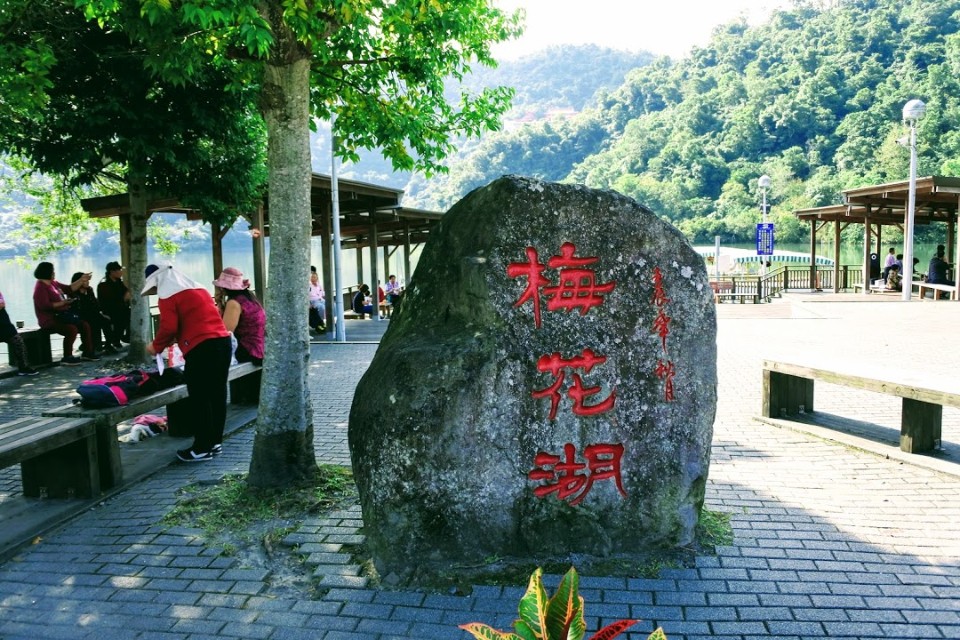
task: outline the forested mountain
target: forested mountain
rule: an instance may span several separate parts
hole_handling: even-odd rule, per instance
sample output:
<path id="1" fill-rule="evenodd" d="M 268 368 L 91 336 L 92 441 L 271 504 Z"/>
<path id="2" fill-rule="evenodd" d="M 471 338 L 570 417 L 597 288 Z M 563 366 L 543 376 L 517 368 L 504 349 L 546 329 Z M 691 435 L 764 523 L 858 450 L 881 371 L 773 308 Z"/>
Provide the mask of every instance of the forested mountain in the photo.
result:
<path id="1" fill-rule="evenodd" d="M 901 108 L 910 98 L 924 99 L 929 110 L 918 126 L 919 174 L 960 175 L 960 0 L 842 0 L 831 2 L 799 1 L 794 9 L 775 13 L 766 24 L 754 27 L 738 21 L 717 29 L 709 45 L 674 63 L 664 58 L 631 72 L 622 86 L 601 96 L 593 106 L 570 120 L 547 120 L 488 136 L 470 155 L 451 164 L 450 173 L 409 189 L 418 206 L 444 209 L 470 190 L 508 172 L 615 189 L 642 202 L 702 243 L 719 234 L 729 240 L 751 241 L 758 214 L 757 178 L 766 172 L 773 180 L 768 194 L 780 240 L 807 239 L 808 231 L 798 229 L 791 212 L 800 208 L 840 203 L 840 190 L 867 183 L 903 180 L 908 177 L 909 153 L 895 142 L 908 132 L 901 122 Z"/>
<path id="2" fill-rule="evenodd" d="M 449 159 L 449 174 L 429 177 L 396 173 L 376 153 L 365 154 L 359 164 L 342 166 L 341 177 L 406 189 L 405 205 L 444 211 L 471 190 L 505 174 L 513 173 L 615 189 L 640 201 L 682 229 L 694 241 L 705 242 L 720 234 L 727 241 L 750 241 L 759 220 L 757 178 L 767 173 L 773 181 L 768 193 L 779 241 L 807 240 L 807 229 L 799 229 L 792 214 L 795 209 L 839 203 L 842 189 L 869 183 L 903 180 L 908 176 L 909 152 L 896 142 L 908 132 L 900 120 L 902 107 L 911 98 L 921 98 L 929 107 L 918 128 L 919 175 L 960 175 L 960 0 L 796 0 L 795 8 L 775 13 L 767 23 L 753 27 L 738 21 L 718 28 L 708 45 L 677 61 L 592 47 L 562 47 L 477 72 L 466 81 L 471 88 L 503 84 L 515 87 L 516 96 L 503 130 L 478 141 L 462 141 L 457 155 Z M 322 128 L 313 138 L 314 170 L 330 172 L 329 130 Z M 0 209 L 0 232 L 10 228 L 11 209 Z"/>
<path id="3" fill-rule="evenodd" d="M 464 79 L 463 88 L 476 92 L 486 87 L 509 86 L 515 91 L 510 112 L 504 118 L 504 130 L 515 130 L 525 123 L 533 123 L 547 119 L 570 117 L 595 104 L 599 92 L 610 91 L 621 85 L 630 71 L 650 62 L 654 57 L 648 53 L 632 53 L 588 45 L 554 47 L 514 61 L 503 62 L 496 70 L 480 66 Z M 418 201 L 439 200 L 417 195 L 421 187 L 429 182 L 408 173 L 397 172 L 375 152 L 362 154 L 360 163 L 343 165 L 341 176 L 351 179 L 405 189 L 412 205 Z M 313 137 L 313 159 L 315 171 L 327 174 L 331 171 L 329 128 L 322 125 Z M 477 140 L 461 141 L 459 153 L 449 162 L 453 167 L 472 154 L 478 145 Z M 449 82 L 447 97 L 451 103 L 457 103 L 460 87 Z M 453 202 L 463 194 L 451 194 Z"/>

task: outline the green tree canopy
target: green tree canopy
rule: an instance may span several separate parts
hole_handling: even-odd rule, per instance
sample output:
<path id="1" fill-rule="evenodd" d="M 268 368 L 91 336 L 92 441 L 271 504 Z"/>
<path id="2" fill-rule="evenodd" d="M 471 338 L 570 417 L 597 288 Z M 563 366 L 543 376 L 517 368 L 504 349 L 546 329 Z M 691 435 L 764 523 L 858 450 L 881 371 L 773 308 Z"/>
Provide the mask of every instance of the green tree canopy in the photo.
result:
<path id="1" fill-rule="evenodd" d="M 249 479 L 256 486 L 285 486 L 313 476 L 316 470 L 312 421 L 307 384 L 308 326 L 303 322 L 310 240 L 310 129 L 314 118 L 334 118 L 339 156 L 355 160 L 359 149 L 378 147 L 397 169 L 444 170 L 442 162 L 455 148 L 455 135 L 475 136 L 499 126 L 501 114 L 509 107 L 510 90 L 490 87 L 475 93 L 464 90 L 455 105 L 445 99 L 445 79 L 461 79 L 474 64 L 494 65 L 489 47 L 518 33 L 520 17 L 507 15 L 485 0 L 220 0 L 208 3 L 171 3 L 166 0 L 78 0 L 88 16 L 111 31 L 121 31 L 148 51 L 153 70 L 168 81 L 188 85 L 211 69 L 230 75 L 233 87 L 255 86 L 266 126 L 271 247 L 265 377 Z"/>

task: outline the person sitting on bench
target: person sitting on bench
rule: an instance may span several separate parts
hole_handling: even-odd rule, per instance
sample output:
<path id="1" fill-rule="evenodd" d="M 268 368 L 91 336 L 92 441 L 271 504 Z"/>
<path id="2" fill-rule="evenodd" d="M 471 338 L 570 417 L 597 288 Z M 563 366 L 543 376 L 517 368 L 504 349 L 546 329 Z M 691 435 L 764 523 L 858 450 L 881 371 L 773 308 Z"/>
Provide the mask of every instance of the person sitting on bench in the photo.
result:
<path id="1" fill-rule="evenodd" d="M 55 269 L 52 263 L 44 261 L 39 263 L 34 272 L 36 282 L 33 295 L 34 307 L 39 326 L 47 332 L 63 335 L 63 356 L 60 364 L 72 366 L 81 364 L 81 359 L 73 355 L 73 346 L 77 336 L 81 335 L 81 342 L 88 350 L 81 353 L 82 360 L 91 361 L 99 361 L 99 357 L 92 349 L 93 342 L 91 329 L 88 323 L 82 320 L 73 307 L 73 300 L 69 295 L 84 285 L 88 285 L 91 274 L 87 273 L 69 285 L 58 282 L 55 278 Z"/>
<path id="2" fill-rule="evenodd" d="M 238 362 L 250 362 L 261 366 L 264 355 L 264 339 L 266 320 L 265 313 L 261 303 L 253 293 L 249 291 L 249 281 L 244 279 L 241 270 L 231 267 L 224 269 L 219 278 L 212 283 L 221 290 L 226 299 L 222 317 L 226 329 L 234 334 L 238 343 L 235 355 Z"/>
<path id="3" fill-rule="evenodd" d="M 19 334 L 15 326 L 10 320 L 2 293 L 0 293 L 0 342 L 7 342 L 11 360 L 18 368 L 18 375 L 23 376 L 31 376 L 36 375 L 40 372 L 30 366 L 29 363 L 26 345 L 23 339 Z"/>
<path id="4" fill-rule="evenodd" d="M 372 299 L 370 296 L 370 288 L 362 282 L 352 300 L 352 308 L 363 320 L 364 314 L 370 314 L 372 318 L 373 310 Z"/>
<path id="5" fill-rule="evenodd" d="M 893 264 L 888 271 L 886 281 L 886 290 L 901 291 L 902 287 L 900 271 L 899 265 Z"/>
<path id="6" fill-rule="evenodd" d="M 945 252 L 944 245 L 938 245 L 935 255 L 931 259 L 928 266 L 927 282 L 931 284 L 951 284 L 947 278 L 947 272 L 950 265 L 944 260 Z"/>

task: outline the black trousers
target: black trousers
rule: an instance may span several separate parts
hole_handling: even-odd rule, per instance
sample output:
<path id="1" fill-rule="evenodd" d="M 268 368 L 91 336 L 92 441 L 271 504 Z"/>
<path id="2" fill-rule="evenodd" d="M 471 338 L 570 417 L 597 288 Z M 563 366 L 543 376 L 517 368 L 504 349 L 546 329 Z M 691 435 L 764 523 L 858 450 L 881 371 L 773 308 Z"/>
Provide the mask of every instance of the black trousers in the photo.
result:
<path id="1" fill-rule="evenodd" d="M 193 450 L 198 453 L 209 452 L 213 445 L 222 443 L 226 417 L 228 376 L 231 356 L 231 339 L 227 337 L 204 340 L 192 348 L 185 356 L 184 376 L 189 395 L 191 409 L 193 414 L 194 436 Z"/>

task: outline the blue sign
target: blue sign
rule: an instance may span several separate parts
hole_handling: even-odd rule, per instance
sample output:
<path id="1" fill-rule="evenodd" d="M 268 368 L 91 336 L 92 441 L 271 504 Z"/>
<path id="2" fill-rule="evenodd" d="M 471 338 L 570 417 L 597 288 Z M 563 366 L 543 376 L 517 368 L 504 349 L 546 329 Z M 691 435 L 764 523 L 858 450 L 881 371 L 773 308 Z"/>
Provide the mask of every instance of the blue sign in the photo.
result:
<path id="1" fill-rule="evenodd" d="M 774 223 L 761 223 L 756 225 L 756 247 L 757 255 L 772 255 L 774 251 Z"/>

